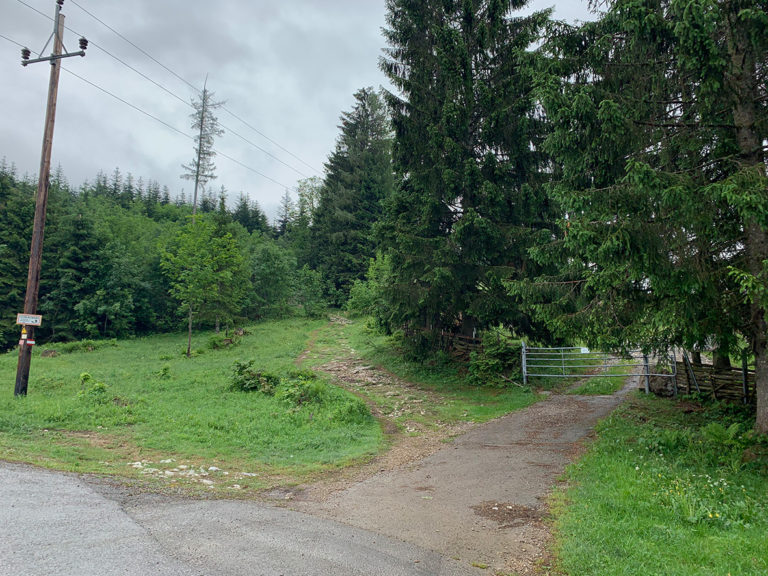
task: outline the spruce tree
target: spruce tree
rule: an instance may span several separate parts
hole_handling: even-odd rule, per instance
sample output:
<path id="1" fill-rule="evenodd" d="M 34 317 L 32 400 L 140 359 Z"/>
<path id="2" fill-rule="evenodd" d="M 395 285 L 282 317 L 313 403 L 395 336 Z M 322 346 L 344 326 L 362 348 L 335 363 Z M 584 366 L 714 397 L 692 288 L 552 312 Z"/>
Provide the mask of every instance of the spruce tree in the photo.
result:
<path id="1" fill-rule="evenodd" d="M 355 92 L 355 103 L 351 111 L 342 113 L 340 127 L 341 133 L 325 167 L 326 175 L 322 185 L 312 223 L 312 254 L 310 260 L 322 274 L 333 302 L 340 306 L 347 300 L 353 282 L 364 279 L 370 259 L 375 256 L 375 242 L 373 236 L 373 225 L 382 217 L 384 200 L 392 194 L 394 186 L 391 156 L 391 129 L 387 110 L 383 97 L 370 87 Z"/>
<path id="2" fill-rule="evenodd" d="M 96 292 L 96 279 L 100 266 L 97 259 L 97 255 L 101 242 L 96 233 L 89 213 L 76 210 L 63 218 L 60 226 L 52 227 L 51 241 L 43 263 L 46 272 L 41 281 L 40 311 L 46 318 L 41 335 L 48 335 L 57 340 L 72 340 L 94 335 L 78 319 L 77 306 Z"/>
<path id="3" fill-rule="evenodd" d="M 16 314 L 23 311 L 24 294 L 26 283 L 29 252 L 29 242 L 34 211 L 34 189 L 16 181 L 12 171 L 4 164 L 0 169 L 0 350 L 4 350 L 16 344 L 19 338 L 19 327 L 15 325 Z"/>
<path id="4" fill-rule="evenodd" d="M 182 165 L 183 171 L 181 178 L 194 181 L 192 205 L 193 215 L 197 212 L 198 194 L 201 187 L 205 190 L 205 185 L 211 180 L 216 178 L 215 171 L 216 167 L 214 161 L 216 153 L 213 147 L 215 138 L 223 134 L 223 130 L 219 126 L 215 111 L 222 106 L 224 101 L 214 101 L 214 94 L 205 86 L 202 92 L 191 101 L 195 112 L 189 116 L 193 120 L 191 125 L 195 132 L 194 159 L 188 164 Z"/>
<path id="5" fill-rule="evenodd" d="M 544 127 L 532 95 L 535 54 L 530 52 L 548 18 L 546 11 L 523 17 L 513 17 L 510 12 L 524 6 L 525 2 L 486 0 L 423 1 L 389 0 L 385 36 L 389 45 L 381 66 L 400 94 L 387 94 L 395 133 L 394 162 L 400 186 L 390 201 L 383 231 L 391 258 L 393 283 L 388 291 L 395 321 L 425 333 L 434 343 L 442 330 L 471 336 L 487 325 L 504 323 L 523 333 L 533 330 L 530 322 L 504 288 L 504 279 L 530 274 L 534 268 L 526 253 L 541 233 L 548 237 L 550 210 L 539 186 L 545 161 L 540 148 Z"/>
<path id="6" fill-rule="evenodd" d="M 231 214 L 233 220 L 241 225 L 250 233 L 257 231 L 265 234 L 270 228 L 266 216 L 260 208 L 257 202 L 251 200 L 245 195 L 241 193 L 237 202 Z"/>
<path id="7" fill-rule="evenodd" d="M 285 190 L 281 198 L 274 229 L 277 238 L 283 237 L 288 233 L 290 228 L 296 217 L 296 207 L 289 191 Z"/>
<path id="8" fill-rule="evenodd" d="M 702 346 L 713 340 L 723 358 L 736 351 L 739 335 L 746 338 L 755 357 L 758 395 L 758 430 L 768 432 L 768 363 L 766 357 L 766 273 L 763 266 L 768 256 L 768 201 L 763 148 L 768 135 L 765 83 L 768 59 L 764 2 L 696 0 L 612 0 L 599 20 L 553 35 L 547 48 L 551 56 L 549 76 L 542 79 L 544 108 L 554 129 L 546 144 L 561 172 L 552 194 L 566 212 L 562 236 L 556 244 L 540 249 L 540 257 L 559 255 L 561 274 L 541 278 L 528 294 L 540 293 L 533 307 L 557 330 L 606 347 Z"/>

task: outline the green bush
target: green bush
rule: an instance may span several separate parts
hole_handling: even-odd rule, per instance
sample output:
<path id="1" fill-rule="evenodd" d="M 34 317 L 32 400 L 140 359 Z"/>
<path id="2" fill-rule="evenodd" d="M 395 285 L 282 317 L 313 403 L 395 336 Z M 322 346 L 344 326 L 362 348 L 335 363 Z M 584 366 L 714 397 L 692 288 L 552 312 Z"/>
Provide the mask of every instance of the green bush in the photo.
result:
<path id="1" fill-rule="evenodd" d="M 213 350 L 226 349 L 238 345 L 240 342 L 240 337 L 233 333 L 230 337 L 223 334 L 215 334 L 208 339 L 208 347 Z"/>
<path id="2" fill-rule="evenodd" d="M 267 395 L 273 395 L 280 383 L 280 377 L 272 373 L 254 368 L 254 360 L 246 362 L 235 361 L 232 368 L 231 381 L 231 385 L 233 389 L 246 392 L 257 391 Z"/>
<path id="3" fill-rule="evenodd" d="M 317 374 L 311 370 L 307 369 L 298 369 L 294 370 L 290 370 L 288 373 L 288 378 L 295 379 L 301 379 L 309 381 L 314 380 L 318 378 Z"/>
<path id="4" fill-rule="evenodd" d="M 386 293 L 393 284 L 391 259 L 377 252 L 376 259 L 370 259 L 365 281 L 356 280 L 350 290 L 349 297 L 345 307 L 351 316 L 369 316 L 373 327 L 387 334 L 392 333 L 392 321 L 393 311 L 387 300 Z"/>
<path id="5" fill-rule="evenodd" d="M 511 333 L 505 328 L 500 326 L 483 331 L 481 335 L 482 343 L 481 350 L 472 352 L 468 369 L 468 379 L 471 384 L 478 386 L 492 386 L 505 387 L 513 383 L 522 383 L 521 346 L 519 340 L 514 339 Z"/>
<path id="6" fill-rule="evenodd" d="M 82 373 L 80 376 L 80 384 L 81 388 L 78 394 L 78 398 L 96 403 L 97 404 L 106 404 L 110 400 L 108 397 L 108 387 L 104 383 L 95 381 L 89 373 Z"/>
<path id="7" fill-rule="evenodd" d="M 372 418 L 371 412 L 366 404 L 358 398 L 350 398 L 345 402 L 336 407 L 332 416 L 333 420 L 347 424 L 364 424 L 370 422 Z"/>
<path id="8" fill-rule="evenodd" d="M 276 395 L 280 399 L 287 403 L 297 407 L 308 404 L 313 404 L 320 405 L 324 404 L 328 397 L 328 388 L 325 383 L 317 379 L 317 377 L 312 371 L 301 371 L 299 372 L 293 372 L 294 376 L 290 376 L 283 381 Z"/>

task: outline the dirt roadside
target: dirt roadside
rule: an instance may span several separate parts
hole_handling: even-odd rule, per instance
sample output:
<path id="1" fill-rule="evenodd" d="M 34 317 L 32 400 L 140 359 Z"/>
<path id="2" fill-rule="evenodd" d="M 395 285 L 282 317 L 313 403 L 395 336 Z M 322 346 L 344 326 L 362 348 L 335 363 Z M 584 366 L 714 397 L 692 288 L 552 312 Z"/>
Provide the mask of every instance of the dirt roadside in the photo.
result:
<path id="1" fill-rule="evenodd" d="M 363 528 L 432 550 L 471 566 L 490 569 L 493 574 L 533 575 L 546 552 L 551 536 L 544 519 L 547 513 L 545 501 L 567 464 L 577 456 L 598 420 L 607 416 L 638 383 L 632 380 L 614 396 L 584 396 L 554 394 L 530 407 L 482 425 L 443 426 L 436 429 L 419 429 L 416 422 L 408 434 L 392 434 L 392 448 L 367 466 L 295 492 L 288 506 L 292 509 Z M 413 385 L 352 358 L 334 360 L 318 368 L 332 375 L 336 382 L 359 394 L 366 387 L 377 386 L 379 396 L 399 398 L 395 410 L 419 410 L 428 400 Z M 387 415 L 377 414 L 386 425 Z"/>

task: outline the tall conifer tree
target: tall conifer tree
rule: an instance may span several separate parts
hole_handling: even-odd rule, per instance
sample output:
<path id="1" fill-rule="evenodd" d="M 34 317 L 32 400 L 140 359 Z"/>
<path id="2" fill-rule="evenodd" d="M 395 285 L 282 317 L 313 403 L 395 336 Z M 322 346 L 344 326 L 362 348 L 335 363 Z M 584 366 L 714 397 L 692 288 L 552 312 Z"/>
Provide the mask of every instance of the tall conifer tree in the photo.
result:
<path id="1" fill-rule="evenodd" d="M 768 433 L 768 370 L 765 311 L 768 304 L 765 262 L 768 257 L 768 181 L 765 175 L 765 143 L 768 139 L 768 111 L 765 85 L 768 71 L 768 22 L 765 1 L 665 0 L 611 0 L 599 20 L 553 36 L 547 47 L 552 56 L 549 78 L 542 80 L 544 106 L 554 129 L 545 146 L 562 170 L 553 193 L 567 213 L 561 240 L 548 251 L 559 256 L 562 274 L 542 279 L 537 285 L 550 293 L 534 306 L 556 328 L 607 347 L 703 346 L 713 340 L 722 358 L 735 351 L 739 333 L 749 341 L 757 367 L 758 429 Z"/>
<path id="2" fill-rule="evenodd" d="M 375 242 L 373 238 L 373 224 L 380 219 L 383 211 L 382 201 L 391 195 L 394 185 L 391 156 L 392 135 L 386 105 L 382 96 L 371 88 L 364 88 L 355 93 L 355 102 L 351 110 L 342 114 L 340 127 L 341 133 L 326 165 L 326 176 L 320 191 L 318 206 L 314 212 L 312 225 L 313 237 L 311 261 L 323 275 L 332 298 L 337 305 L 341 305 L 347 300 L 353 282 L 364 278 L 370 259 L 375 256 Z"/>
<path id="3" fill-rule="evenodd" d="M 389 204 L 384 231 L 391 257 L 394 283 L 389 294 L 396 320 L 434 336 L 444 329 L 470 335 L 490 324 L 506 323 L 522 333 L 531 331 L 530 321 L 503 288 L 503 279 L 528 274 L 532 268 L 526 252 L 548 223 L 550 210 L 539 188 L 545 161 L 540 149 L 544 126 L 532 94 L 535 55 L 528 50 L 537 40 L 549 13 L 539 12 L 527 17 L 512 17 L 512 10 L 522 8 L 527 2 L 494 0 L 389 0 L 385 36 L 389 45 L 381 66 L 400 94 L 388 94 L 395 134 L 394 161 L 400 186 Z"/>

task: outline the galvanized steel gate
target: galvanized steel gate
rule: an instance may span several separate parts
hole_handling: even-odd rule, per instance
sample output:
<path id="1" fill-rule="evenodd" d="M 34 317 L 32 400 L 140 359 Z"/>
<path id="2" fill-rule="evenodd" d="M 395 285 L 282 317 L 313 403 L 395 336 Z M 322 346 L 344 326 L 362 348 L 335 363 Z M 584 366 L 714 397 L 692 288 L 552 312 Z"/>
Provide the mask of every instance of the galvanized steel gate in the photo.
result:
<path id="1" fill-rule="evenodd" d="M 664 355 L 654 357 L 654 368 L 652 372 L 649 356 L 641 351 L 629 351 L 622 355 L 593 351 L 583 347 L 556 347 L 550 348 L 530 347 L 522 342 L 522 368 L 524 385 L 527 385 L 529 377 L 556 378 L 578 378 L 605 377 L 607 370 L 618 365 L 622 367 L 621 371 L 607 374 L 612 377 L 644 376 L 646 393 L 650 393 L 650 377 L 673 378 L 674 395 L 677 396 L 676 362 L 674 351 Z M 655 369 L 659 366 L 669 366 L 669 372 L 660 372 Z"/>

